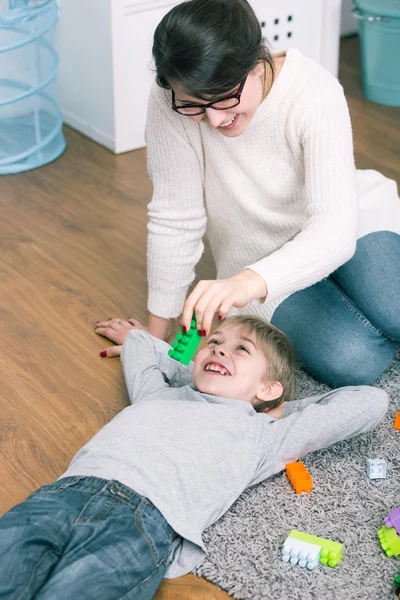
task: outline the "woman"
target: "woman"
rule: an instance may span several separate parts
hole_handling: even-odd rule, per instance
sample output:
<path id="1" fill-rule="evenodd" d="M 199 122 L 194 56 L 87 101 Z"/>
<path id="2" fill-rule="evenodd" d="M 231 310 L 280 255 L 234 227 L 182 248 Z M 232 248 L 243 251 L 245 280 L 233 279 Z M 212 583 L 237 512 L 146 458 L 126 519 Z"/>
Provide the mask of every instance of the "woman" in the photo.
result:
<path id="1" fill-rule="evenodd" d="M 351 125 L 347 105 L 341 86 L 331 74 L 295 49 L 272 56 L 265 45 L 258 20 L 246 0 L 193 0 L 174 7 L 163 19 L 155 31 L 153 50 L 157 76 L 149 102 L 147 126 L 148 168 L 155 189 L 149 208 L 148 244 L 149 332 L 165 340 L 171 333 L 171 321 L 183 312 L 181 323 L 187 328 L 194 310 L 200 332 L 209 333 L 215 312 L 223 319 L 229 312 L 250 312 L 269 320 L 291 338 L 301 363 L 311 374 L 333 386 L 373 383 L 391 362 L 400 339 L 400 204 L 395 183 L 374 171 L 357 172 L 354 165 Z M 194 278 L 194 268 L 203 251 L 202 236 L 207 231 L 217 269 L 217 281 L 201 281 L 185 301 L 188 287 Z M 142 327 L 136 320 L 97 322 L 95 331 L 118 344 L 120 327 Z M 102 355 L 118 355 L 119 347 L 106 350 Z"/>

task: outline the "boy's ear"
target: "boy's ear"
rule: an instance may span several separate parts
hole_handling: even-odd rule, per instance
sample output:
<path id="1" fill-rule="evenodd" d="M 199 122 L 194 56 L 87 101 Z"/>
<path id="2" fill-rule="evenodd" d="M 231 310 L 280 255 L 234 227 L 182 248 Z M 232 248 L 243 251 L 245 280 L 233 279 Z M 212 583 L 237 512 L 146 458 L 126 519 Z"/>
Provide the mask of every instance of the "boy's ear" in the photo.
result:
<path id="1" fill-rule="evenodd" d="M 277 381 L 265 381 L 259 389 L 255 397 L 262 402 L 275 400 L 281 397 L 283 392 L 283 388 L 281 383 Z"/>

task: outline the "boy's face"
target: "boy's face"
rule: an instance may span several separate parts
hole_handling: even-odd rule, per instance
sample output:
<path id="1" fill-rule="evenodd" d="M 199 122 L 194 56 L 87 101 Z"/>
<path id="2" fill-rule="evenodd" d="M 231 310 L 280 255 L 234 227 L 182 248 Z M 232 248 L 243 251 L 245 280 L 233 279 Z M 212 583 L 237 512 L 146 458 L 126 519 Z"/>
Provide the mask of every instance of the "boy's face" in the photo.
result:
<path id="1" fill-rule="evenodd" d="M 210 336 L 207 342 L 207 346 L 198 353 L 195 359 L 193 374 L 193 382 L 196 388 L 201 392 L 218 396 L 248 401 L 254 405 L 267 400 L 271 400 L 278 397 L 275 389 L 275 395 L 271 398 L 271 382 L 266 381 L 267 360 L 261 349 L 254 333 L 248 333 L 243 327 L 235 325 L 226 325 L 221 327 Z"/>

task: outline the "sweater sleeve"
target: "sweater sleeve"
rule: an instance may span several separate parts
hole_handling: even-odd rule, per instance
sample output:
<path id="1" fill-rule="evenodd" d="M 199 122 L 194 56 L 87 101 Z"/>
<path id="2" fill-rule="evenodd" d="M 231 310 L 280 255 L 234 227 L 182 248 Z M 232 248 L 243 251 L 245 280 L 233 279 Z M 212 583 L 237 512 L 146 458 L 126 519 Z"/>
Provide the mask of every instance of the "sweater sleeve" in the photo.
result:
<path id="1" fill-rule="evenodd" d="M 287 464 L 296 461 L 303 456 L 309 453 L 370 430 L 376 426 L 386 413 L 388 405 L 387 393 L 380 389 L 368 386 L 351 386 L 331 391 L 323 395 L 290 402 L 284 407 L 283 418 L 274 422 L 265 424 L 266 435 L 264 453 L 256 478 L 251 484 L 257 483 L 270 476 L 284 469 Z M 273 453 L 273 461 L 270 460 Z"/>
<path id="2" fill-rule="evenodd" d="M 146 331 L 138 331 L 132 330 L 128 335 L 123 345 L 121 356 L 121 360 L 124 372 L 125 380 L 130 400 L 132 404 L 147 398 L 156 392 L 165 391 L 171 387 L 179 387 L 192 384 L 192 363 L 187 366 L 182 364 L 168 356 L 168 351 L 171 347 L 165 342 L 152 336 Z"/>
<path id="3" fill-rule="evenodd" d="M 181 313 L 188 288 L 195 276 L 194 268 L 200 258 L 203 251 L 202 238 L 205 232 L 206 216 L 204 204 L 202 150 L 199 128 L 198 124 L 183 116 L 174 113 L 171 109 L 168 92 L 154 85 L 150 96 L 147 115 L 146 134 L 148 165 L 149 176 L 153 183 L 153 196 L 148 208 L 149 221 L 148 226 L 147 264 L 148 274 L 148 310 L 159 317 L 170 318 L 176 317 Z"/>
<path id="4" fill-rule="evenodd" d="M 268 256 L 247 267 L 257 273 L 265 280 L 268 290 L 267 302 L 284 295 L 290 294 L 310 286 L 326 277 L 353 255 L 356 245 L 358 214 L 351 123 L 347 105 L 342 86 L 334 79 L 330 86 L 317 96 L 299 121 L 297 134 L 302 142 L 304 161 L 304 194 L 307 218 L 300 232 L 291 240 Z"/>

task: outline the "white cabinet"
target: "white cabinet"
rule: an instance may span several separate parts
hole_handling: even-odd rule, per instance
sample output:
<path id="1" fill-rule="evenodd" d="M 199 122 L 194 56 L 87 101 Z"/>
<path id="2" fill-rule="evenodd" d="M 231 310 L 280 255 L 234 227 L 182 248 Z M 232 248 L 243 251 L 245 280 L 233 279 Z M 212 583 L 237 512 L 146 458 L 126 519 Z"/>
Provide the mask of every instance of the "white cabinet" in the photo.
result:
<path id="1" fill-rule="evenodd" d="M 155 28 L 164 15 L 182 0 L 59 0 L 61 10 L 57 31 L 57 48 L 60 59 L 60 67 L 58 77 L 58 100 L 66 123 L 116 153 L 125 152 L 145 146 L 144 131 L 148 95 L 153 78 L 151 54 L 152 40 Z M 321 63 L 333 73 L 337 75 L 340 25 L 341 0 L 250 0 L 273 49 L 279 50 L 294 46 Z"/>
<path id="2" fill-rule="evenodd" d="M 301 52 L 319 62 L 336 76 L 338 71 L 338 66 L 340 31 L 341 0 L 249 0 L 253 7 L 263 27 L 263 32 L 274 50 L 281 50 L 291 46 L 298 48 Z"/>

